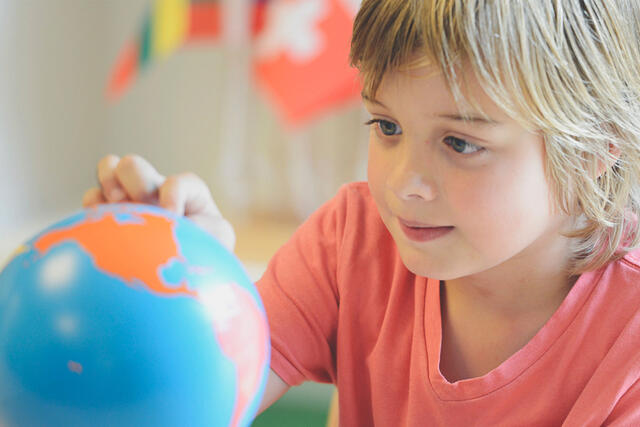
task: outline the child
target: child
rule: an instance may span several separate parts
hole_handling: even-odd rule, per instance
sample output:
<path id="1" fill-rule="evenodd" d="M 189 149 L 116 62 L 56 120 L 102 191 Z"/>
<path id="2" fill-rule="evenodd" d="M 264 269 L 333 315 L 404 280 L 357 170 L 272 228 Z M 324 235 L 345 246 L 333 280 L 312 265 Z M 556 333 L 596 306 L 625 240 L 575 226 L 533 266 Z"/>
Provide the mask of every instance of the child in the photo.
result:
<path id="1" fill-rule="evenodd" d="M 633 252 L 639 241 L 637 217 L 640 199 L 640 2 L 618 0 L 364 0 L 353 28 L 352 61 L 361 71 L 364 85 L 363 98 L 371 117 L 368 183 L 349 184 L 306 221 L 270 263 L 267 272 L 257 284 L 267 310 L 272 336 L 272 368 L 263 408 L 292 386 L 307 380 L 335 383 L 339 390 L 340 423 L 344 426 L 466 425 L 640 425 L 640 252 Z M 232 246 L 231 228 L 221 217 L 201 180 L 189 174 L 165 179 L 143 160 L 132 155 L 122 160 L 110 155 L 99 164 L 100 188 L 87 193 L 85 203 L 151 199 L 195 218 Z"/>

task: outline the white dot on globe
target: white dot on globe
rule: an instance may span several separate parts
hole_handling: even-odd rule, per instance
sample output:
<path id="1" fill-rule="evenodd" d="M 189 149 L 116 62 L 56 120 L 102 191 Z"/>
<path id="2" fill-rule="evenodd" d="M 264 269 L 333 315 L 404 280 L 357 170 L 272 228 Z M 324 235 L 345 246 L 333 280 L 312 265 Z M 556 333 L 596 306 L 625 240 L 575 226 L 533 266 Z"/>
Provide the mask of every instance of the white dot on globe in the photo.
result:
<path id="1" fill-rule="evenodd" d="M 210 287 L 206 287 L 198 293 L 198 298 L 203 306 L 206 308 L 208 314 L 212 319 L 219 331 L 225 331 L 230 328 L 232 319 L 240 314 L 240 309 L 238 299 L 232 284 L 218 284 Z"/>
<path id="2" fill-rule="evenodd" d="M 58 253 L 48 258 L 40 273 L 41 275 L 40 282 L 45 289 L 51 291 L 56 291 L 61 290 L 69 286 L 76 273 L 77 258 L 73 252 L 69 251 Z"/>
<path id="3" fill-rule="evenodd" d="M 56 317 L 54 321 L 56 325 L 54 325 L 56 330 L 63 335 L 67 336 L 71 336 L 75 334 L 77 329 L 77 320 L 74 316 L 67 314 L 61 314 Z"/>

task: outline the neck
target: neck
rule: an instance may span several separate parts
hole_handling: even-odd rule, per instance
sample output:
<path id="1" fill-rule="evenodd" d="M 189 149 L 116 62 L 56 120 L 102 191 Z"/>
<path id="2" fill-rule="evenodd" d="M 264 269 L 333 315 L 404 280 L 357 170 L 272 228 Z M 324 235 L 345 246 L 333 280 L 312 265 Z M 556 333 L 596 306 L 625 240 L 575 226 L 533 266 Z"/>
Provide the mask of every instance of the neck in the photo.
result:
<path id="1" fill-rule="evenodd" d="M 571 248 L 569 239 L 562 237 L 551 240 L 540 240 L 515 257 L 492 268 L 472 275 L 446 281 L 446 298 L 448 303 L 454 302 L 461 308 L 500 317 L 513 319 L 533 313 L 554 312 L 564 299 L 577 279 L 569 274 Z"/>

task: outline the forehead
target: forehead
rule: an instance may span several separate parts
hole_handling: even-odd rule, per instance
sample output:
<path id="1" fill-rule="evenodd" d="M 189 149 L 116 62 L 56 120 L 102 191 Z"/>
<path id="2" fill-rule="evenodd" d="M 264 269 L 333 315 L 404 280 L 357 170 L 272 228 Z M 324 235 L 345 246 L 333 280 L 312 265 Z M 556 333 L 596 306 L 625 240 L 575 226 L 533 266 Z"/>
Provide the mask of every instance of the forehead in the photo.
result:
<path id="1" fill-rule="evenodd" d="M 400 68 L 386 72 L 374 96 L 363 90 L 362 96 L 364 101 L 373 104 L 389 107 L 401 105 L 422 109 L 426 111 L 437 111 L 439 115 L 455 117 L 473 122 L 497 123 L 510 120 L 509 115 L 499 107 L 484 90 L 472 70 L 468 67 L 461 67 L 457 71 L 459 96 L 454 96 L 454 90 L 450 86 L 440 68 L 428 64 L 421 66 L 404 69 Z"/>

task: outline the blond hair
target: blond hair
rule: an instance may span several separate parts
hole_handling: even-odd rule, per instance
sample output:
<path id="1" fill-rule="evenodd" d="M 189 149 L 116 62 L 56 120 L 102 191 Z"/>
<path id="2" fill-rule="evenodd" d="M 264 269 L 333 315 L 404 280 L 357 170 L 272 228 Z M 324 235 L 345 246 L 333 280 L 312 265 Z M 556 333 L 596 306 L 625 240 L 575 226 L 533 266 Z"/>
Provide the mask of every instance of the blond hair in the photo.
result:
<path id="1" fill-rule="evenodd" d="M 572 274 L 596 269 L 637 247 L 639 242 L 638 218 L 640 197 L 640 1 L 608 0 L 364 0 L 355 21 L 351 49 L 351 62 L 360 70 L 364 85 L 363 95 L 373 98 L 385 74 L 400 68 L 427 62 L 439 65 L 456 100 L 462 100 L 464 79 L 455 73 L 464 65 L 470 65 L 485 91 L 499 107 L 528 128 L 541 132 L 545 140 L 547 177 L 559 207 L 564 213 L 575 217 L 580 225 L 568 235 L 576 241 Z"/>

